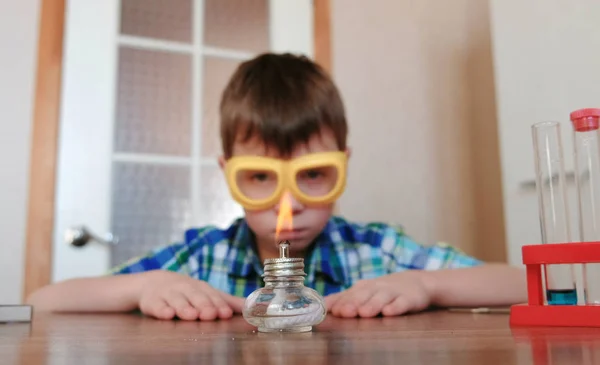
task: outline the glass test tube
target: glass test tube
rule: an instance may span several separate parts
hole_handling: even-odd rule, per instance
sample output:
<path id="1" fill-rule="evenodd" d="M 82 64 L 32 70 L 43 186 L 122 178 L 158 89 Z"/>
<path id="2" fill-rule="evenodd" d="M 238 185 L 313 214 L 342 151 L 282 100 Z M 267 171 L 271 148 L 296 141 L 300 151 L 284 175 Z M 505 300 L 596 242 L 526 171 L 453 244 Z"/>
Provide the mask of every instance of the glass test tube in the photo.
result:
<path id="1" fill-rule="evenodd" d="M 575 162 L 575 176 L 577 184 L 580 240 L 583 242 L 600 241 L 600 146 L 599 141 L 600 109 L 581 109 L 571 113 L 570 118 L 572 122 L 573 130 Z M 583 271 L 585 300 L 586 304 L 600 304 L 600 264 L 586 264 Z"/>
<path id="2" fill-rule="evenodd" d="M 539 206 L 540 226 L 543 244 L 554 243 L 566 243 L 571 242 L 568 202 L 565 183 L 565 177 L 563 153 L 560 126 L 558 122 L 543 122 L 532 125 L 532 131 L 535 160 L 537 193 Z M 546 300 L 549 305 L 577 305 L 577 293 L 573 265 L 569 264 L 545 265 Z"/>

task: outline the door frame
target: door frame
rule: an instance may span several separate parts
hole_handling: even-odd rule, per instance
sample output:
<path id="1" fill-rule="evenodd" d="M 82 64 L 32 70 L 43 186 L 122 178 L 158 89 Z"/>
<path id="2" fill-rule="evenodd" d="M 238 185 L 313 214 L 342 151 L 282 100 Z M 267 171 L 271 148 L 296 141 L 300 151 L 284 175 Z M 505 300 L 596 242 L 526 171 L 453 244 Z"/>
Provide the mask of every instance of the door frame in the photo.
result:
<path id="1" fill-rule="evenodd" d="M 58 133 L 60 126 L 61 85 L 65 12 L 65 0 L 41 0 L 37 53 L 36 84 L 32 127 L 31 156 L 29 170 L 29 185 L 24 267 L 23 300 L 36 290 L 51 283 L 55 208 L 55 194 L 58 159 Z M 331 36 L 331 7 L 330 0 L 313 0 L 314 34 L 314 58 L 327 72 L 332 73 Z"/>
<path id="2" fill-rule="evenodd" d="M 29 174 L 28 212 L 27 216 L 23 295 L 24 300 L 31 292 L 50 283 L 51 272 L 57 159 L 61 85 L 65 10 L 65 0 L 41 0 L 38 37 L 36 79 L 32 128 L 31 151 Z"/>

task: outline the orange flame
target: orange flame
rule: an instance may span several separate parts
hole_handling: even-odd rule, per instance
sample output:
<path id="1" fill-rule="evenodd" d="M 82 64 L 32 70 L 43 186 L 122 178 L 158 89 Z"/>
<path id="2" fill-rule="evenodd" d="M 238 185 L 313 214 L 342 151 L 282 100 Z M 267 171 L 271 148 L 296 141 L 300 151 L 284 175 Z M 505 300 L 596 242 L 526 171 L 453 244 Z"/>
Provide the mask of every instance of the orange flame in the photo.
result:
<path id="1" fill-rule="evenodd" d="M 291 199 L 289 192 L 285 192 L 282 196 L 280 200 L 279 214 L 278 214 L 275 237 L 278 242 L 279 240 L 279 236 L 282 229 L 293 230 L 293 219 Z"/>

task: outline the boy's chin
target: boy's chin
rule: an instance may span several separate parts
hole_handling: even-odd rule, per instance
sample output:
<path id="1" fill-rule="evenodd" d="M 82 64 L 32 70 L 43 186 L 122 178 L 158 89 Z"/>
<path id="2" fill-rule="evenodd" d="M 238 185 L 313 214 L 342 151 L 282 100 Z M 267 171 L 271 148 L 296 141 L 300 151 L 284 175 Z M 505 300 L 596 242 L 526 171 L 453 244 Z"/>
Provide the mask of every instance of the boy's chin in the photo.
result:
<path id="1" fill-rule="evenodd" d="M 309 251 L 313 244 L 315 244 L 316 237 L 311 237 L 313 238 L 309 238 L 299 239 L 294 241 L 290 241 L 290 256 L 295 257 L 303 257 Z"/>
<path id="2" fill-rule="evenodd" d="M 299 239 L 297 240 L 290 240 L 290 253 L 293 255 L 297 253 L 304 252 L 311 245 L 312 241 L 311 239 Z"/>
<path id="3" fill-rule="evenodd" d="M 288 239 L 281 239 L 273 241 L 278 250 L 278 246 L 279 242 L 284 241 L 288 241 L 290 244 L 289 250 L 291 256 L 299 256 L 300 254 L 308 249 L 314 240 L 314 238 L 306 237 L 298 237 L 300 238 Z"/>

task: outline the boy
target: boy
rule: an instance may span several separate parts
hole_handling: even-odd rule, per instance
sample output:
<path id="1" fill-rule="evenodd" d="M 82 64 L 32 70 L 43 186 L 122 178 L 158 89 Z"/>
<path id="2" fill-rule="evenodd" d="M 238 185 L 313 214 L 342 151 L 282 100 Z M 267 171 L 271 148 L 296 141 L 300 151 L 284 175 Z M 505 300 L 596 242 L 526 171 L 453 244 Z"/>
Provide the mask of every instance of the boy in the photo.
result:
<path id="1" fill-rule="evenodd" d="M 32 294 L 28 301 L 39 310 L 66 311 L 101 311 L 118 312 L 139 309 L 147 315 L 162 319 L 206 320 L 225 319 L 242 311 L 245 296 L 261 286 L 262 261 L 278 256 L 277 240 L 291 240 L 291 257 L 305 257 L 306 285 L 324 294 L 328 309 L 333 316 L 354 317 L 392 316 L 423 310 L 430 306 L 460 306 L 505 305 L 526 301 L 525 276 L 522 270 L 504 265 L 486 265 L 447 246 L 439 245 L 428 247 L 415 243 L 398 228 L 383 224 L 353 224 L 339 217 L 332 217 L 334 202 L 344 189 L 349 151 L 346 145 L 347 127 L 343 103 L 333 82 L 319 66 L 305 58 L 291 55 L 264 54 L 239 66 L 223 93 L 221 103 L 221 138 L 224 152 L 220 162 L 233 196 L 244 208 L 245 216 L 223 230 L 212 227 L 187 230 L 184 242 L 159 248 L 143 257 L 134 259 L 115 269 L 106 277 L 74 279 L 48 286 Z M 275 232 L 283 196 L 291 206 L 293 228 Z"/>

